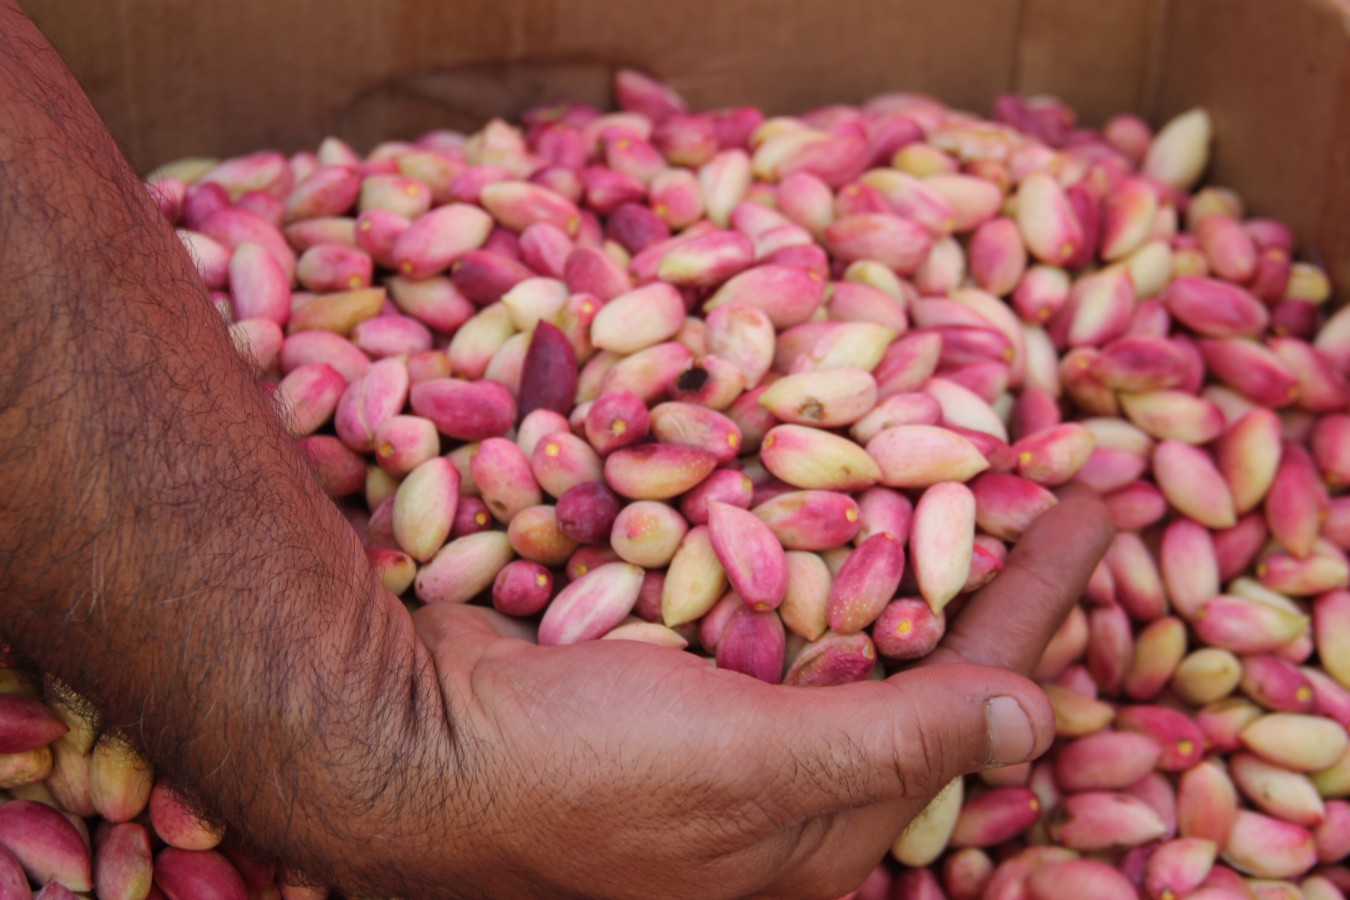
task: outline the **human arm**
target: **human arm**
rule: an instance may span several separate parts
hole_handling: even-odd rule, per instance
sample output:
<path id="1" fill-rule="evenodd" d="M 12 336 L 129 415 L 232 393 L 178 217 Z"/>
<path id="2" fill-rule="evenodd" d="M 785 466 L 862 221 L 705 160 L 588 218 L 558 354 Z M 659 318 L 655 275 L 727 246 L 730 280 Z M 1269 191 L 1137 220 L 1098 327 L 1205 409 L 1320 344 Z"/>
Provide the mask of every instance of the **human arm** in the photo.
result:
<path id="1" fill-rule="evenodd" d="M 192 787 L 209 809 L 288 862 L 346 884 L 375 886 L 417 853 L 428 819 L 408 816 L 409 806 L 451 802 L 444 777 L 450 729 L 429 658 L 405 611 L 373 578 L 354 533 L 316 484 L 249 370 L 239 359 L 189 260 L 57 55 L 11 1 L 0 3 L 0 361 L 0 463 L 8 475 L 0 504 L 1 630 L 32 659 L 88 696 L 111 723 L 124 729 L 165 775 Z M 379 834 L 389 835 L 389 846 L 353 854 Z"/>

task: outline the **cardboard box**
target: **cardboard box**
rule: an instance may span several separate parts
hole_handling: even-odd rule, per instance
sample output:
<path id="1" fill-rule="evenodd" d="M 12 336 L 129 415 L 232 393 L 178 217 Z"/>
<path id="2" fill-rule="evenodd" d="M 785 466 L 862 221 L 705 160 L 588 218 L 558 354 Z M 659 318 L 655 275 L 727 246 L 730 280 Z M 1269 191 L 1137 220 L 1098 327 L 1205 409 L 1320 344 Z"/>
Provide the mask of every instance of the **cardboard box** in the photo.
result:
<path id="1" fill-rule="evenodd" d="M 511 116 L 539 100 L 566 96 L 606 104 L 613 67 L 634 64 L 668 79 L 697 108 L 750 102 L 783 113 L 898 89 L 926 91 L 954 105 L 986 113 L 999 92 L 1056 93 L 1076 105 L 1087 124 L 1128 109 L 1155 122 L 1200 103 L 1214 115 L 1217 135 L 1211 181 L 1239 188 L 1253 213 L 1277 215 L 1293 224 L 1307 254 L 1328 266 L 1338 284 L 1350 284 L 1350 4 L 1340 0 L 590 0 L 20 0 L 84 83 L 112 130 L 140 170 L 183 155 L 224 155 L 262 148 L 309 149 L 331 132 L 364 149 L 381 139 L 412 136 L 434 127 L 474 128 L 493 115 Z"/>

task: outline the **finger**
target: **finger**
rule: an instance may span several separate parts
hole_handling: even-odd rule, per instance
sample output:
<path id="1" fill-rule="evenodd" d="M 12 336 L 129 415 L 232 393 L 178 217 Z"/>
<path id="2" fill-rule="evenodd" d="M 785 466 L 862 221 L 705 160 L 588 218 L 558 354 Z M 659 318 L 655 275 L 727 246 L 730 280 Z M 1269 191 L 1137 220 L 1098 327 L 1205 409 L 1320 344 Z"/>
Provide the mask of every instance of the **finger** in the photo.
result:
<path id="1" fill-rule="evenodd" d="M 458 604 L 429 604 L 413 613 L 413 622 L 416 634 L 428 648 L 442 683 L 462 684 L 487 649 L 495 643 L 502 643 L 505 637 L 512 637 L 513 625 L 507 618 L 493 610 Z M 521 646 L 525 645 L 523 640 L 505 642 Z"/>
<path id="2" fill-rule="evenodd" d="M 958 775 L 1035 758 L 1049 746 L 1054 734 L 1053 714 L 1043 693 L 1030 680 L 1011 672 L 979 666 L 956 664 L 915 669 L 888 679 L 821 689 L 779 689 L 750 696 L 740 714 L 738 752 L 755 757 L 754 779 L 745 787 L 782 815 L 784 821 L 893 801 L 909 801 L 916 813 L 941 786 Z"/>
<path id="3" fill-rule="evenodd" d="M 994 581 L 972 597 L 949 623 L 942 643 L 919 667 L 950 662 L 970 662 L 1029 674 L 1055 631 L 1079 596 L 1114 535 L 1108 510 L 1094 495 L 1069 495 L 1033 522 L 1009 555 L 1006 566 Z"/>
<path id="4" fill-rule="evenodd" d="M 418 634 L 430 647 L 443 643 L 471 639 L 486 640 L 496 637 L 511 637 L 532 641 L 534 637 L 532 629 L 525 623 L 506 616 L 496 611 L 482 607 L 456 604 L 430 604 L 417 610 L 413 615 Z"/>
<path id="5" fill-rule="evenodd" d="M 813 819 L 774 838 L 789 845 L 781 852 L 787 861 L 777 868 L 774 880 L 765 888 L 764 893 L 777 896 L 844 897 L 859 886 L 882 861 L 911 816 L 904 801 L 895 801 Z"/>
<path id="6" fill-rule="evenodd" d="M 500 636 L 520 639 L 532 643 L 537 643 L 537 626 L 528 621 L 505 615 L 495 610 L 478 607 L 465 607 L 485 621 L 494 632 Z"/>

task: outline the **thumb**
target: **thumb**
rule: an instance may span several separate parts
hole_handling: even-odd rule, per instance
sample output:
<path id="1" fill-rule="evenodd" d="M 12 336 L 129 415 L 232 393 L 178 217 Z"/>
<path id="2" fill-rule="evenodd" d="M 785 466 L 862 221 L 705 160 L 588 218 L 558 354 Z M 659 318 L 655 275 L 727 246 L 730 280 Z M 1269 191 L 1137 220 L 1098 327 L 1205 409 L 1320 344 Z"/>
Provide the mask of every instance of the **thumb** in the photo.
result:
<path id="1" fill-rule="evenodd" d="M 811 687 L 781 693 L 781 722 L 790 722 L 789 753 L 779 763 L 777 783 L 785 788 L 775 798 L 802 816 L 817 815 L 879 802 L 908 800 L 922 806 L 938 789 L 957 776 L 992 767 L 1029 761 L 1047 750 L 1054 736 L 1054 714 L 1043 692 L 1029 679 L 1006 670 L 965 663 L 917 668 L 887 679 L 825 689 Z M 801 779 L 804 770 L 816 777 Z"/>
<path id="2" fill-rule="evenodd" d="M 886 684 L 918 699 L 911 713 L 918 729 L 939 745 L 939 786 L 958 776 L 988 768 L 1010 765 L 1035 759 L 1049 748 L 1055 733 L 1054 712 L 1043 690 L 1031 680 L 1010 670 L 973 664 L 950 666 L 956 671 L 938 671 L 949 667 L 927 667 L 891 677 Z"/>

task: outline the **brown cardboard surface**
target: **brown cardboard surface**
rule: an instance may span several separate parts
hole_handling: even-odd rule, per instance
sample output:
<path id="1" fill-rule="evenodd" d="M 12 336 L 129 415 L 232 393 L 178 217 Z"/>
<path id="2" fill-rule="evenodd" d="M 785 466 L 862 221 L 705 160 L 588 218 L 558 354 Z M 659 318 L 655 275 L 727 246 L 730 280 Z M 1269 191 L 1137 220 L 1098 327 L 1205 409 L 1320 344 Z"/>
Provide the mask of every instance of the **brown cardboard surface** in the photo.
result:
<path id="1" fill-rule="evenodd" d="M 366 148 L 382 137 L 405 136 L 448 123 L 472 128 L 490 114 L 510 115 L 544 98 L 567 95 L 595 102 L 608 100 L 609 74 L 617 64 L 640 65 L 667 77 L 697 106 L 753 103 L 782 112 L 835 101 L 856 101 L 886 89 L 922 88 L 957 104 L 982 108 L 1011 81 L 1021 0 L 693 0 L 672 4 L 608 0 L 328 0 L 284 3 L 271 0 L 22 0 L 24 5 L 69 61 L 135 162 L 144 167 L 178 155 L 232 153 L 268 145 L 298 150 L 334 132 Z"/>
<path id="2" fill-rule="evenodd" d="M 1326 0 L 1272 3 L 1268 0 L 1172 0 L 1167 11 L 1154 112 L 1162 117 L 1203 103 L 1214 116 L 1216 135 L 1212 179 L 1239 188 L 1253 213 L 1277 214 L 1289 221 L 1306 241 L 1304 250 L 1322 258 L 1340 285 L 1350 285 L 1350 160 L 1345 146 L 1350 134 L 1350 35 L 1347 5 Z"/>
<path id="3" fill-rule="evenodd" d="M 1138 0 L 1134 2 L 1082 2 L 1078 0 L 1025 0 L 1020 24 L 1014 89 L 1022 93 L 1055 93 L 1078 109 L 1086 121 L 1099 123 L 1111 114 L 1123 111 L 1148 111 L 1162 15 L 1167 0 Z"/>
<path id="4" fill-rule="evenodd" d="M 1000 90 L 1057 93 L 1078 106 L 1086 122 L 1099 122 L 1113 112 L 1132 108 L 1155 120 L 1200 103 L 1212 109 L 1217 127 L 1214 177 L 1241 190 L 1255 212 L 1285 216 L 1345 285 L 1350 283 L 1350 39 L 1346 4 L 1336 0 L 688 0 L 677 3 L 606 0 L 20 0 L 73 67 L 135 164 L 143 170 L 180 155 L 221 155 L 270 146 L 290 150 L 314 146 L 327 133 L 337 134 L 364 148 L 383 138 L 411 136 L 432 127 L 474 128 L 490 115 L 513 115 L 532 103 L 565 95 L 604 104 L 615 65 L 639 65 L 669 79 L 697 108 L 751 102 L 782 113 L 834 101 L 853 102 L 885 90 L 924 90 L 955 105 L 984 111 Z"/>

